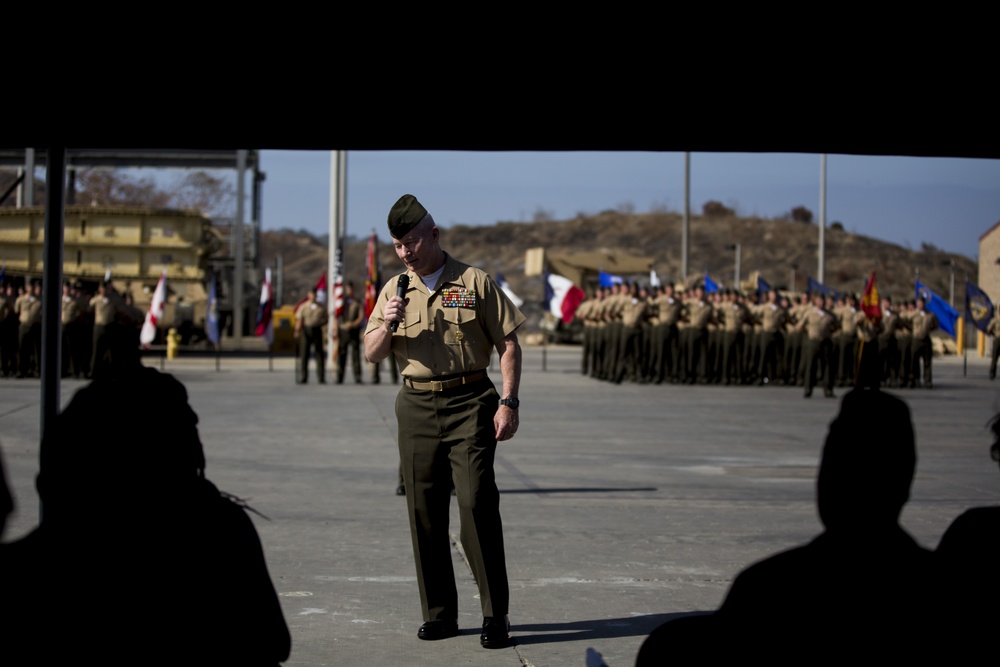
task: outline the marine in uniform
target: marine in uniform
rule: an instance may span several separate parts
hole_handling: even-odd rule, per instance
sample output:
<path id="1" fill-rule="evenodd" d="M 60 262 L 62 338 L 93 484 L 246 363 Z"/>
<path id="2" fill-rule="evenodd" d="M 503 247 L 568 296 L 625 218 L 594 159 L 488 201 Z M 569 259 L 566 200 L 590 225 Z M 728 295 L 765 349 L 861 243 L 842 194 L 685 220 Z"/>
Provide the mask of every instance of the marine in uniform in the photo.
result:
<path id="1" fill-rule="evenodd" d="M 9 283 L 0 287 L 0 375 L 6 378 L 14 376 L 17 372 L 17 342 L 18 318 L 14 308 L 17 298 L 12 284 Z"/>
<path id="2" fill-rule="evenodd" d="M 657 320 L 655 324 L 653 340 L 654 349 L 653 353 L 657 359 L 653 369 L 654 379 L 657 384 L 667 381 L 677 382 L 678 371 L 678 325 L 682 304 L 679 298 L 675 298 L 673 285 L 666 284 L 655 302 L 657 309 Z"/>
<path id="3" fill-rule="evenodd" d="M 632 293 L 628 295 L 621 308 L 621 329 L 617 367 L 612 380 L 619 385 L 627 375 L 631 381 L 638 381 L 642 373 L 641 326 L 643 315 L 646 309 L 646 301 L 641 297 L 637 286 L 632 286 Z"/>
<path id="4" fill-rule="evenodd" d="M 748 310 L 737 298 L 736 292 L 732 290 L 726 290 L 723 296 L 723 300 L 718 310 L 722 337 L 721 352 L 720 376 L 725 385 L 735 384 L 740 385 L 744 383 L 744 325 L 750 318 Z"/>
<path id="5" fill-rule="evenodd" d="M 899 388 L 909 388 L 912 370 L 912 321 L 915 305 L 911 299 L 902 303 L 897 330 L 897 356 Z"/>
<path id="6" fill-rule="evenodd" d="M 767 292 L 766 301 L 756 306 L 753 312 L 755 321 L 760 327 L 757 343 L 758 352 L 757 383 L 776 382 L 786 377 L 782 369 L 784 349 L 782 333 L 789 318 L 787 310 L 778 303 L 777 292 L 772 290 Z"/>
<path id="7" fill-rule="evenodd" d="M 66 281 L 63 286 L 63 291 L 61 307 L 62 343 L 61 375 L 64 379 L 71 376 L 82 377 L 86 374 L 87 370 L 81 363 L 80 343 L 83 336 L 81 329 L 83 325 L 83 315 L 84 305 L 80 301 L 75 288 L 70 282 Z"/>
<path id="8" fill-rule="evenodd" d="M 882 367 L 881 373 L 882 383 L 885 387 L 899 388 L 897 332 L 899 325 L 899 316 L 893 308 L 890 297 L 886 296 L 881 299 L 882 318 L 882 329 L 878 337 L 880 359 Z"/>
<path id="9" fill-rule="evenodd" d="M 17 378 L 40 377 L 41 367 L 41 324 L 42 314 L 41 283 L 36 281 L 16 300 L 14 308 L 18 318 L 18 355 L 19 361 Z"/>
<path id="10" fill-rule="evenodd" d="M 910 321 L 912 331 L 910 387 L 915 388 L 919 387 L 922 379 L 924 388 L 931 389 L 933 385 L 932 380 L 932 368 L 933 348 L 931 338 L 931 332 L 938 328 L 937 316 L 925 309 L 925 302 L 924 298 L 917 298 L 916 307 Z"/>
<path id="11" fill-rule="evenodd" d="M 853 386 L 855 380 L 856 358 L 859 338 L 858 337 L 860 321 L 859 315 L 864 316 L 858 309 L 858 299 L 853 295 L 847 295 L 844 299 L 844 303 L 838 312 L 840 326 L 838 344 L 838 355 L 837 378 L 838 385 L 842 387 Z"/>
<path id="12" fill-rule="evenodd" d="M 370 316 L 365 335 L 366 360 L 375 364 L 391 353 L 395 356 L 404 381 L 396 400 L 399 449 L 424 623 L 417 632 L 420 639 L 437 640 L 457 635 L 457 594 L 448 525 L 452 481 L 459 508 L 461 541 L 478 586 L 484 620 L 480 640 L 486 649 L 509 646 L 509 594 L 498 492 L 493 471 L 497 442 L 511 438 L 517 431 L 521 349 L 515 332 L 526 319 L 489 275 L 448 255 L 440 246 L 440 233 L 432 217 L 413 195 L 404 195 L 392 206 L 387 219 L 397 255 L 407 268 L 408 286 L 400 287 L 399 277 L 387 281 Z M 487 372 L 493 350 L 498 353 L 503 388 L 500 396 Z"/>
<path id="13" fill-rule="evenodd" d="M 822 294 L 816 293 L 813 298 L 813 305 L 803 313 L 798 327 L 805 333 L 803 357 L 806 377 L 804 397 L 810 397 L 825 365 L 825 373 L 822 373 L 824 384 L 824 396 L 833 398 L 834 372 L 837 357 L 831 336 L 836 327 L 836 320 L 832 313 L 824 308 L 824 299 Z"/>
<path id="14" fill-rule="evenodd" d="M 344 304 L 342 313 L 338 319 L 338 344 L 337 383 L 342 384 L 345 376 L 348 353 L 350 351 L 352 370 L 356 384 L 362 384 L 361 355 L 361 326 L 364 320 L 364 315 L 361 303 L 354 297 L 354 285 L 350 281 L 345 284 L 344 291 Z"/>
<path id="15" fill-rule="evenodd" d="M 687 360 L 686 383 L 691 384 L 698 382 L 705 383 L 709 382 L 708 352 L 709 324 L 714 321 L 714 308 L 705 300 L 704 289 L 700 285 L 695 288 L 692 300 L 686 305 L 685 314 L 687 341 L 686 340 Z"/>
<path id="16" fill-rule="evenodd" d="M 104 281 L 98 285 L 98 293 L 90 300 L 89 305 L 94 315 L 90 377 L 97 378 L 99 374 L 109 369 L 113 360 L 111 356 L 114 351 L 114 330 L 118 313 L 124 307 L 120 296 L 109 281 Z"/>
<path id="17" fill-rule="evenodd" d="M 325 365 L 326 361 L 323 343 L 324 334 L 323 328 L 328 322 L 327 308 L 317 302 L 315 289 L 310 289 L 305 302 L 301 304 L 295 313 L 294 335 L 298 341 L 298 383 L 305 384 L 308 380 L 308 368 L 310 352 L 313 351 L 317 366 L 316 371 L 317 379 L 320 384 L 325 383 Z"/>
<path id="18" fill-rule="evenodd" d="M 855 336 L 858 342 L 855 358 L 856 375 L 855 386 L 861 388 L 879 389 L 881 382 L 882 363 L 880 357 L 879 337 L 884 329 L 881 319 L 870 319 L 866 313 L 859 311 L 855 318 L 856 326 Z"/>

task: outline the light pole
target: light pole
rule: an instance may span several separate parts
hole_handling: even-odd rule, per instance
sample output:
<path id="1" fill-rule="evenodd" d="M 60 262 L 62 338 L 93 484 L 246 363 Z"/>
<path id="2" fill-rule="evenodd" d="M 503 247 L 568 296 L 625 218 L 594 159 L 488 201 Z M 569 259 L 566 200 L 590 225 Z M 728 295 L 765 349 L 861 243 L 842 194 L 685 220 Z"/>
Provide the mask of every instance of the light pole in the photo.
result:
<path id="1" fill-rule="evenodd" d="M 729 244 L 725 247 L 730 250 L 735 250 L 735 261 L 734 284 L 734 289 L 739 289 L 741 270 L 741 244 Z"/>
<path id="2" fill-rule="evenodd" d="M 955 260 L 953 259 L 942 261 L 942 265 L 950 266 L 950 288 L 949 305 L 954 308 L 955 273 Z"/>

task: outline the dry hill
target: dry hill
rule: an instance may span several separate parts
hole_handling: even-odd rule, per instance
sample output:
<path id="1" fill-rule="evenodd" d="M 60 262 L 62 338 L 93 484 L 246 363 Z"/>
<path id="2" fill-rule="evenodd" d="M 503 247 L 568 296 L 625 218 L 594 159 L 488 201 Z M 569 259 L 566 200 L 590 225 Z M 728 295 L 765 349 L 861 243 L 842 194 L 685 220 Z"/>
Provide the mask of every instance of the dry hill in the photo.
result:
<path id="1" fill-rule="evenodd" d="M 655 258 L 653 267 L 662 280 L 680 280 L 682 217 L 680 213 L 653 213 L 639 214 L 607 212 L 592 216 L 580 216 L 572 220 L 523 223 L 500 222 L 491 226 L 455 225 L 442 229 L 442 246 L 458 258 L 491 272 L 504 274 L 515 292 L 525 300 L 524 309 L 531 323 L 537 322 L 545 292 L 541 277 L 524 277 L 525 252 L 529 248 L 540 247 L 567 252 L 600 250 L 621 251 Z M 741 247 L 741 277 L 745 280 L 755 270 L 776 289 L 804 290 L 817 271 L 818 227 L 814 224 L 782 219 L 691 216 L 689 239 L 689 274 L 708 274 L 719 284 L 732 285 L 736 252 L 726 246 L 738 243 Z M 836 228 L 826 229 L 825 284 L 837 290 L 861 293 L 871 270 L 876 270 L 879 291 L 898 300 L 913 298 L 916 277 L 945 299 L 949 296 L 952 260 L 954 264 L 956 304 L 963 302 L 966 276 L 975 280 L 978 264 L 968 257 L 944 252 L 926 244 L 917 251 Z M 261 233 L 261 259 L 272 266 L 280 254 L 283 266 L 284 303 L 293 303 L 302 297 L 327 267 L 326 242 L 303 232 L 283 230 Z M 345 246 L 345 275 L 359 286 L 364 286 L 367 239 L 349 239 Z M 401 271 L 402 266 L 389 244 L 380 243 L 379 262 L 383 280 Z M 646 283 L 649 275 L 633 276 Z M 795 265 L 795 285 L 790 285 Z"/>

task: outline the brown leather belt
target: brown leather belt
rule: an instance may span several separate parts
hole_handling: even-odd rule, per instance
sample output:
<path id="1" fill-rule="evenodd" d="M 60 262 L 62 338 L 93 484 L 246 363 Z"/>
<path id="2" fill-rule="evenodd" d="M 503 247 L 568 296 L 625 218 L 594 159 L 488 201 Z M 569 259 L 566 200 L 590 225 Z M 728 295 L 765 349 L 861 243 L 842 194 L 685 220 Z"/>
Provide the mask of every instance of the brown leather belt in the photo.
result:
<path id="1" fill-rule="evenodd" d="M 487 377 L 487 372 L 484 370 L 473 372 L 460 376 L 444 380 L 432 380 L 424 381 L 414 380 L 407 378 L 403 379 L 405 385 L 414 389 L 436 392 L 440 392 L 447 389 L 479 381 Z"/>

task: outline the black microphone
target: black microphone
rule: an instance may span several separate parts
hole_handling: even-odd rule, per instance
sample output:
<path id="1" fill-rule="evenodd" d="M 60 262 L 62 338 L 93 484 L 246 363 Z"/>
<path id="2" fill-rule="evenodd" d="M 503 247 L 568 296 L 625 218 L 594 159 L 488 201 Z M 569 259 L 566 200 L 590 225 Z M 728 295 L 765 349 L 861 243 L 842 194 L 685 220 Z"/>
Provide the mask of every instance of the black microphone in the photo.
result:
<path id="1" fill-rule="evenodd" d="M 409 283 L 409 278 L 407 274 L 401 274 L 398 279 L 396 295 L 404 300 Z M 390 330 L 394 333 L 398 330 L 399 320 L 393 320 L 390 324 Z"/>

